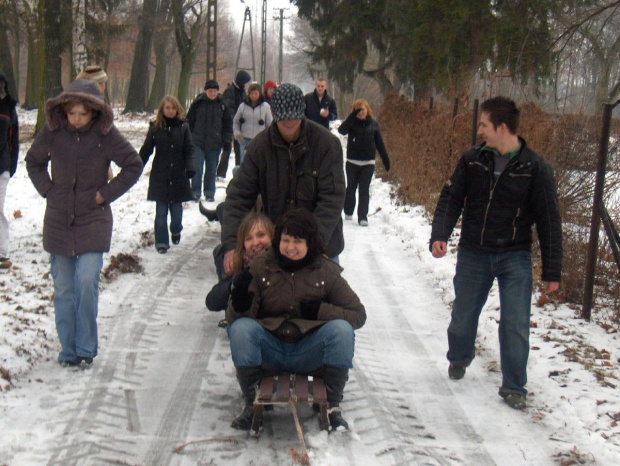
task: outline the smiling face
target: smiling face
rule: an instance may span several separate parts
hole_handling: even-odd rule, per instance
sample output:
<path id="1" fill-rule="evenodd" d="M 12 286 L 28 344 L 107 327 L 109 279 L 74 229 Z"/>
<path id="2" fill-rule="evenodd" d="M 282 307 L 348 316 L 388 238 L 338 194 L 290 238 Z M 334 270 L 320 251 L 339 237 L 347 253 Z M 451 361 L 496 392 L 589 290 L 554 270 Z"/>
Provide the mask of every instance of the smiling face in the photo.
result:
<path id="1" fill-rule="evenodd" d="M 86 125 L 91 121 L 93 117 L 93 113 L 90 109 L 86 109 L 82 103 L 77 103 L 67 110 L 67 119 L 70 124 L 77 129 L 81 128 Z"/>
<path id="2" fill-rule="evenodd" d="M 301 123 L 302 119 L 287 119 L 276 122 L 277 127 L 280 134 L 285 142 L 290 143 L 295 142 L 299 138 Z"/>
<path id="3" fill-rule="evenodd" d="M 360 112 L 357 114 L 357 118 L 363 120 L 367 117 L 368 113 L 367 107 L 364 105 L 362 105 L 357 108 L 360 108 Z"/>
<path id="4" fill-rule="evenodd" d="M 282 233 L 279 246 L 279 250 L 282 255 L 283 256 L 291 260 L 300 260 L 307 256 L 308 251 L 308 247 L 306 239 L 299 238 Z"/>
<path id="5" fill-rule="evenodd" d="M 177 116 L 177 110 L 175 105 L 171 102 L 166 100 L 163 105 L 163 106 L 162 110 L 165 117 L 169 118 L 173 118 Z"/>
<path id="6" fill-rule="evenodd" d="M 489 119 L 489 114 L 485 112 L 482 112 L 478 123 L 478 127 L 477 134 L 480 140 L 485 142 L 486 146 L 497 149 L 499 148 L 501 135 L 501 124 L 497 129 Z"/>
<path id="7" fill-rule="evenodd" d="M 271 237 L 262 223 L 257 223 L 244 238 L 244 249 L 249 255 L 253 256 L 258 254 L 271 244 Z"/>

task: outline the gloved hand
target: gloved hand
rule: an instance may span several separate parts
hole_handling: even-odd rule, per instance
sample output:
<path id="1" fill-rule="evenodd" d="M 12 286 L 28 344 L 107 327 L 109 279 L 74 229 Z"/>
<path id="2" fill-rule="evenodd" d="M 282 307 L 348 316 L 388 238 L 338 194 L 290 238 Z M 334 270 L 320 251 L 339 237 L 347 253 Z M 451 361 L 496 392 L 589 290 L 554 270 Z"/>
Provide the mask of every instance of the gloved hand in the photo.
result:
<path id="1" fill-rule="evenodd" d="M 389 159 L 385 159 L 384 161 L 383 159 L 383 164 L 386 172 L 389 172 L 391 164 Z"/>
<path id="2" fill-rule="evenodd" d="M 230 153 L 232 146 L 231 142 L 225 142 L 223 145 L 223 151 L 226 152 Z"/>
<path id="3" fill-rule="evenodd" d="M 253 300 L 254 293 L 249 291 L 249 286 L 253 278 L 250 272 L 244 270 L 233 277 L 231 284 L 231 301 L 235 312 L 240 313 L 246 312 L 251 308 Z"/>
<path id="4" fill-rule="evenodd" d="M 305 299 L 300 302 L 300 312 L 303 319 L 310 320 L 317 320 L 318 314 L 322 301 L 317 299 L 318 300 L 307 300 Z"/>
<path id="5" fill-rule="evenodd" d="M 354 109 L 351 114 L 351 115 L 356 117 L 362 110 L 362 108 L 357 108 L 359 109 Z"/>
<path id="6" fill-rule="evenodd" d="M 186 170 L 186 175 L 188 179 L 190 179 L 194 177 L 196 173 L 195 172 L 195 171 L 190 170 Z"/>

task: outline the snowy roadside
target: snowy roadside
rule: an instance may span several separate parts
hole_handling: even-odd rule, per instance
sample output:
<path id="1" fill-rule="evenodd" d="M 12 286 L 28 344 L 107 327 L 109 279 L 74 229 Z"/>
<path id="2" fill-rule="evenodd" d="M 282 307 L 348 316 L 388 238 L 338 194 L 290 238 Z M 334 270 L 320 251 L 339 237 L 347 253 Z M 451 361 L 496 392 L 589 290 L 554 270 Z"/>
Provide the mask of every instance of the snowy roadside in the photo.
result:
<path id="1" fill-rule="evenodd" d="M 529 367 L 529 407 L 523 415 L 532 426 L 548 433 L 546 441 L 557 456 L 548 459 L 563 464 L 580 463 L 620 464 L 620 400 L 617 393 L 620 347 L 617 334 L 608 332 L 597 325 L 579 320 L 571 307 L 541 300 L 541 305 L 532 307 L 531 349 Z M 14 266 L 0 277 L 0 387 L 3 411 L 16 406 L 23 390 L 33 390 L 30 376 L 34 368 L 53 364 L 59 347 L 53 319 L 52 288 L 47 255 L 41 248 L 42 215 L 46 205 L 28 180 L 23 160 L 30 143 L 22 143 L 18 171 L 9 184 L 5 212 L 10 219 L 11 256 Z M 399 249 L 400 262 L 389 265 L 409 271 L 407 279 L 430 288 L 440 306 L 427 302 L 418 302 L 420 308 L 433 304 L 423 321 L 427 330 L 445 346 L 429 357 L 447 374 L 445 330 L 449 318 L 455 260 L 454 247 L 445 259 L 434 260 L 428 251 L 429 224 L 421 207 L 394 204 L 390 185 L 375 178 L 371 188 L 371 211 L 369 233 L 374 243 Z M 476 406 L 464 395 L 482 384 L 493 402 L 498 398 L 494 392 L 500 381 L 497 330 L 499 300 L 495 287 L 480 319 L 478 339 L 478 355 L 463 381 L 450 384 L 453 395 L 468 417 L 493 414 L 497 406 L 485 407 Z M 104 268 L 118 253 L 135 254 L 145 261 L 145 267 L 159 267 L 158 261 L 144 248 L 152 236 L 153 206 L 145 201 L 148 178 L 145 173 L 134 188 L 113 205 L 115 224 L 111 252 L 105 256 Z M 346 266 L 365 251 L 355 247 L 361 238 L 356 232 L 357 226 L 346 223 L 347 247 L 342 259 L 346 277 L 370 303 L 377 285 L 389 289 L 390 284 L 357 281 L 356 269 Z M 116 124 L 137 149 L 141 146 L 149 116 L 120 116 Z M 102 283 L 104 301 L 111 308 L 101 313 L 105 315 L 126 304 L 105 293 L 108 284 Z M 407 369 L 408 354 L 394 354 L 384 365 Z M 204 220 L 192 212 L 186 218 L 186 230 L 204 228 Z M 20 122 L 34 122 L 36 112 L 20 112 Z M 374 331 L 369 322 L 360 339 L 360 345 Z M 142 279 L 133 274 L 119 278 L 120 282 Z M 325 446 L 322 438 L 312 438 L 315 447 Z M 41 394 L 50 388 L 46 383 L 38 383 Z M 224 190 L 219 188 L 215 199 L 223 200 Z M 360 363 L 368 359 L 368 353 L 360 352 Z M 403 290 L 399 289 L 391 298 L 397 301 Z M 218 231 L 217 226 L 207 225 L 215 236 Z M 210 261 L 210 252 L 205 254 L 205 260 Z M 0 440 L 0 452 L 6 447 Z M 402 310 L 415 313 L 415 304 L 412 309 Z M 533 297 L 533 303 L 539 300 L 538 294 Z"/>

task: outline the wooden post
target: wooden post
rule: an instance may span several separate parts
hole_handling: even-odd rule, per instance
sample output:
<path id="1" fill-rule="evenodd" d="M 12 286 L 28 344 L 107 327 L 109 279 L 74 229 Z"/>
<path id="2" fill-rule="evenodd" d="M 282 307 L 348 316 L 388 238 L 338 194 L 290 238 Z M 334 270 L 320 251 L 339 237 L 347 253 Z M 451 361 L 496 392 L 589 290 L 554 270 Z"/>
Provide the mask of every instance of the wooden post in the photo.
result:
<path id="1" fill-rule="evenodd" d="M 597 165 L 590 231 L 585 272 L 584 294 L 581 317 L 586 320 L 590 321 L 593 301 L 593 296 L 594 278 L 597 260 L 599 228 L 600 222 L 599 206 L 602 202 L 603 191 L 604 187 L 606 166 L 610 133 L 610 126 L 612 113 L 614 105 L 608 104 L 604 104 L 602 120 L 603 124 L 599 148 L 599 153 Z"/>
<path id="2" fill-rule="evenodd" d="M 456 118 L 457 114 L 458 114 L 458 110 L 459 102 L 458 98 L 455 98 L 454 101 L 453 115 L 453 119 Z"/>

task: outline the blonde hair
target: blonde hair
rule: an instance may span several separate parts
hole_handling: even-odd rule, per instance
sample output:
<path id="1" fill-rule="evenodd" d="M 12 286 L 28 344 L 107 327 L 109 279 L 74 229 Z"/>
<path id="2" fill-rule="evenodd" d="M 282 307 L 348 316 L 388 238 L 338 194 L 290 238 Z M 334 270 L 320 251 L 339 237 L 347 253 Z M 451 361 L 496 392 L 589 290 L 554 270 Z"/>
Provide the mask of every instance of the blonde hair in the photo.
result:
<path id="1" fill-rule="evenodd" d="M 274 233 L 274 226 L 270 219 L 265 214 L 257 212 L 249 212 L 241 222 L 238 230 L 236 247 L 234 251 L 233 260 L 233 268 L 232 273 L 233 275 L 239 273 L 243 268 L 243 255 L 245 251 L 245 237 L 257 226 L 262 226 L 271 239 L 273 239 Z"/>
<path id="2" fill-rule="evenodd" d="M 155 123 L 155 127 L 162 129 L 166 127 L 163 112 L 163 107 L 166 102 L 170 103 L 174 106 L 177 113 L 177 117 L 182 120 L 184 116 L 184 110 L 177 98 L 171 95 L 165 95 L 162 99 L 159 105 L 156 116 Z"/>
<path id="3" fill-rule="evenodd" d="M 371 117 L 373 117 L 373 113 L 368 103 L 365 99 L 356 99 L 353 103 L 353 110 L 359 109 L 363 107 L 365 107 L 367 111 L 367 115 Z"/>

